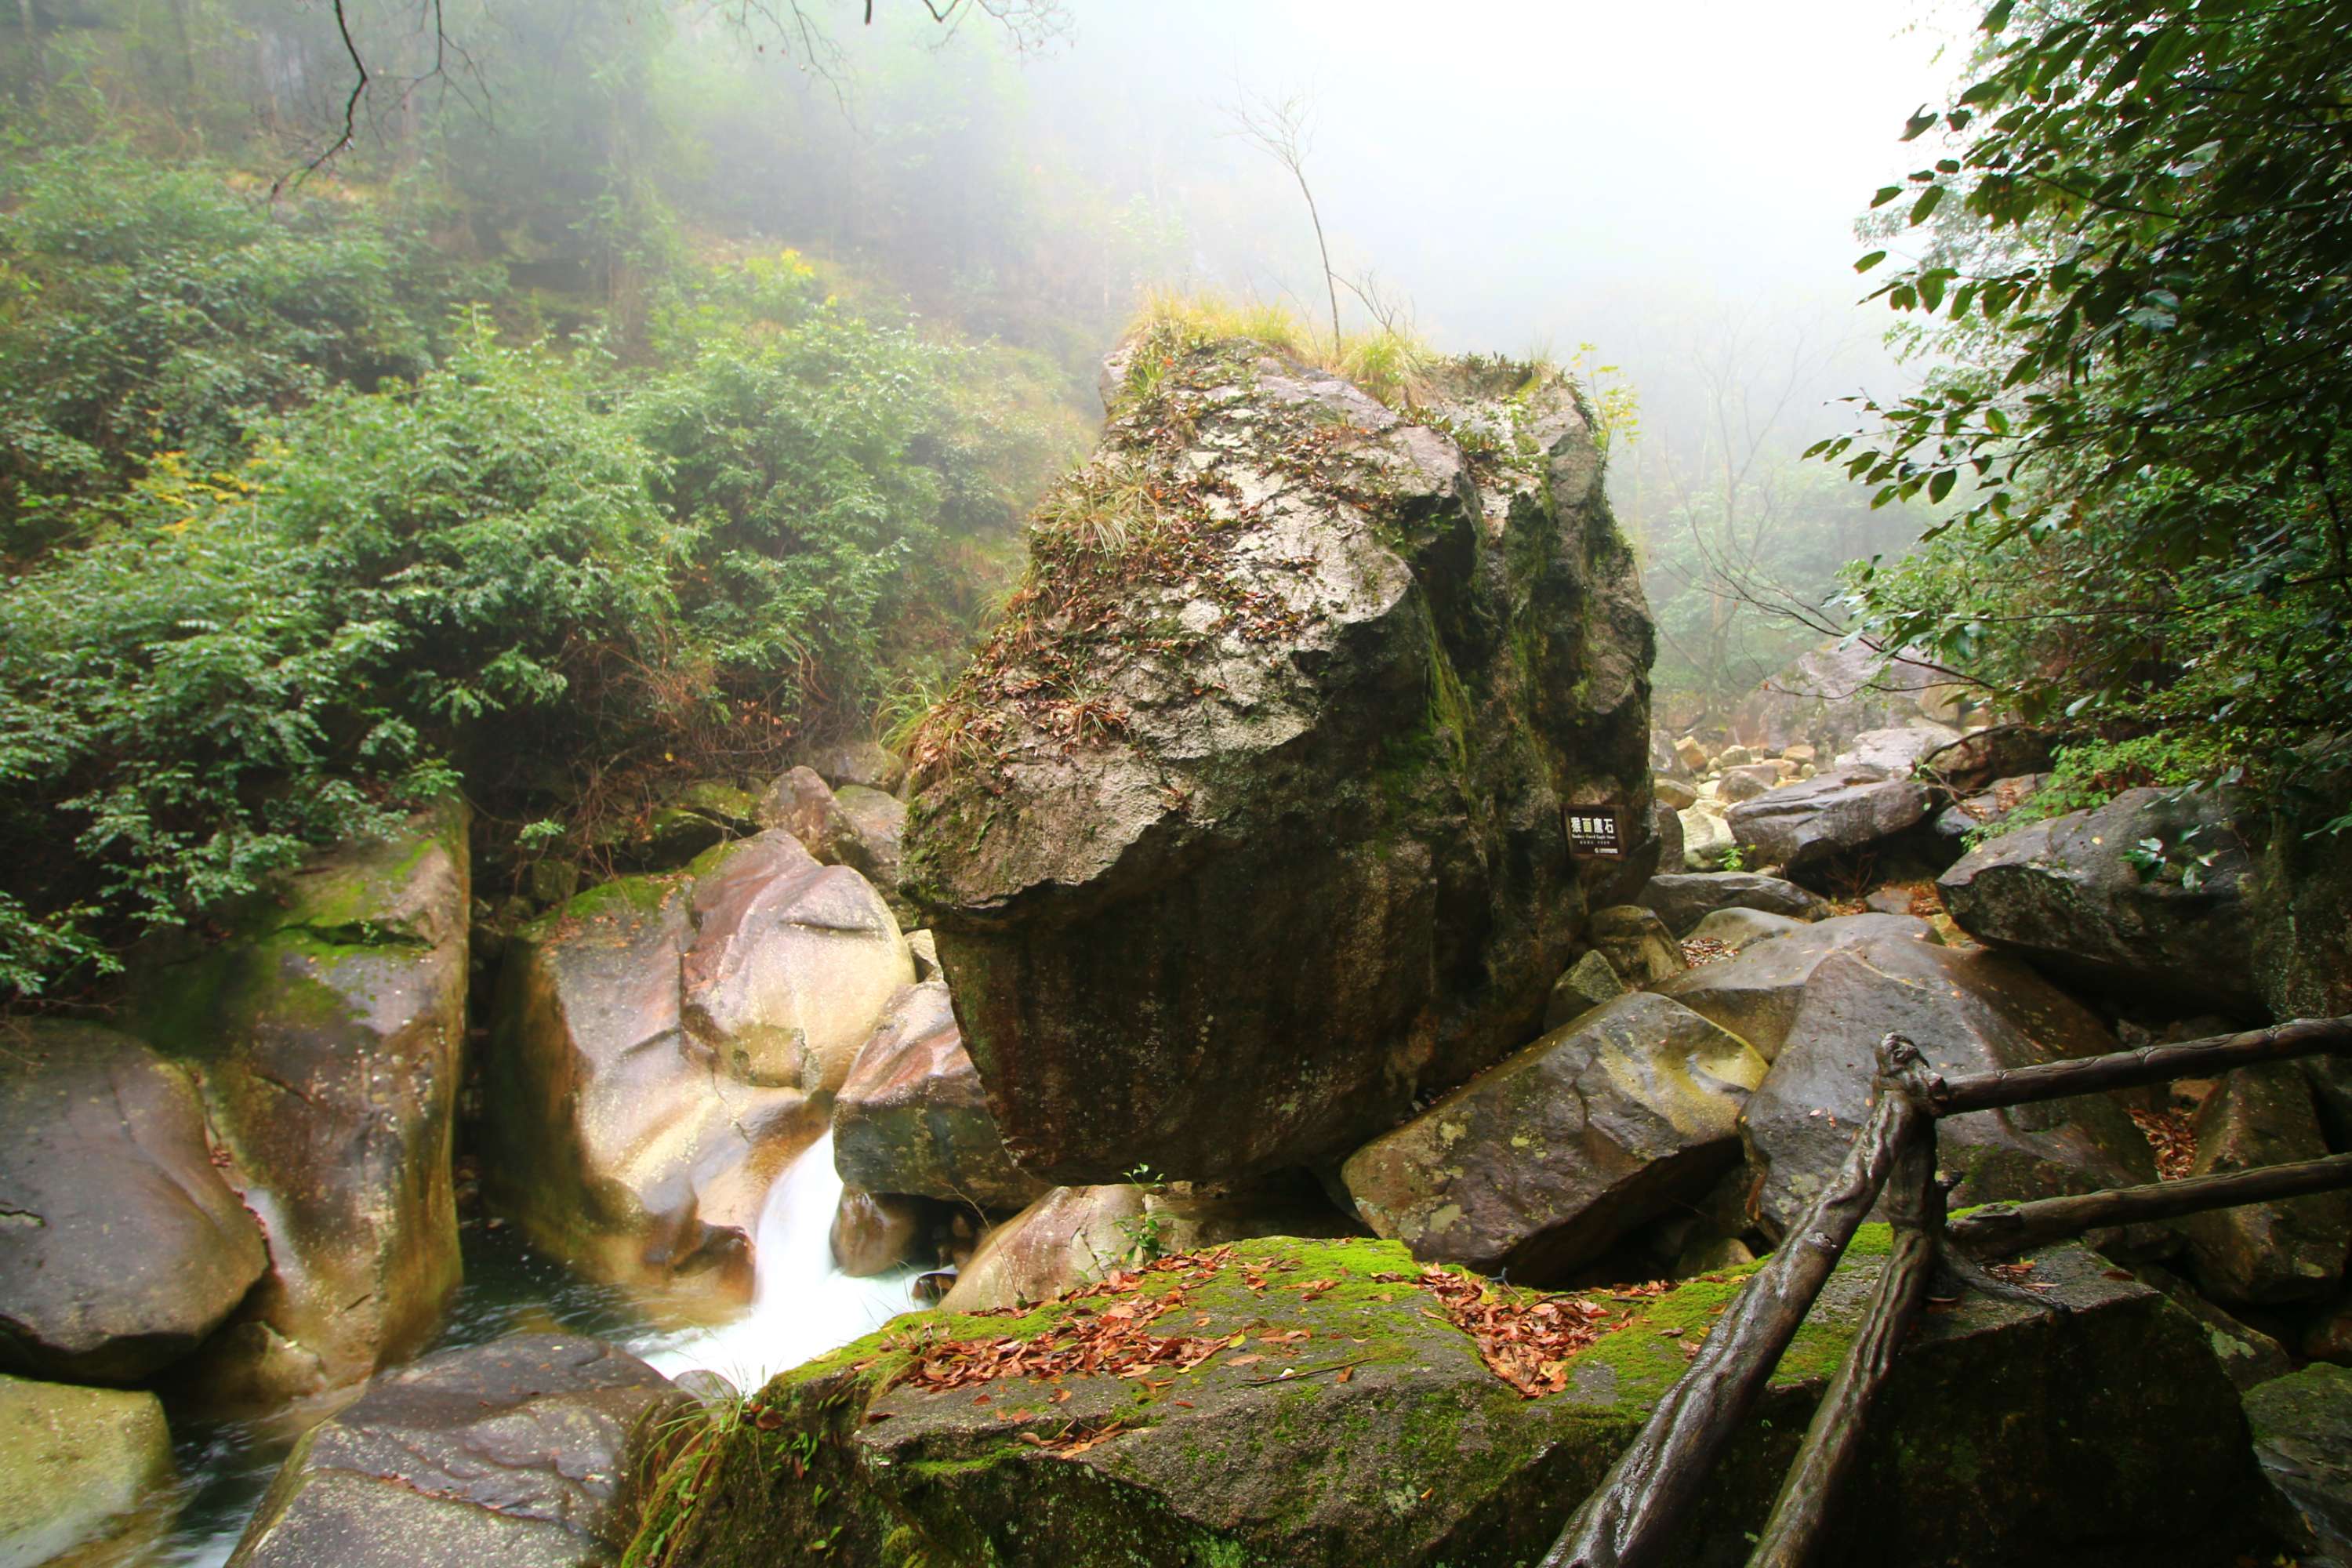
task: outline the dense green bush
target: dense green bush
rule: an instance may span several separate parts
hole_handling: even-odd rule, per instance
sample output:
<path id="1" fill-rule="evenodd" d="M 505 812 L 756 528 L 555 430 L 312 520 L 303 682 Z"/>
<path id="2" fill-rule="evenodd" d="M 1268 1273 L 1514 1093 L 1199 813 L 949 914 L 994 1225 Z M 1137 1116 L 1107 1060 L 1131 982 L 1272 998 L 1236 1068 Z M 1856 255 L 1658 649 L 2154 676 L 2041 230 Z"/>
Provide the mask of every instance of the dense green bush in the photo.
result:
<path id="1" fill-rule="evenodd" d="M 23 558 L 90 523 L 92 505 L 109 500 L 152 452 L 177 451 L 203 469 L 235 461 L 255 420 L 294 408 L 337 384 L 372 387 L 385 377 L 415 375 L 431 364 L 450 300 L 488 293 L 485 277 L 444 259 L 414 226 L 328 198 L 261 201 L 209 166 L 161 164 L 117 145 L 67 147 L 0 163 L 0 561 Z"/>
<path id="2" fill-rule="evenodd" d="M 22 396 L 88 438 L 87 501 L 51 489 L 45 543 L 0 590 L 0 985 L 30 994 L 97 968 L 142 927 L 188 921 L 327 842 L 452 786 L 464 789 L 495 826 L 553 819 L 589 843 L 596 819 L 692 773 L 757 775 L 808 727 L 856 721 L 970 633 L 971 552 L 1009 536 L 1020 493 L 1063 448 L 1068 429 L 1033 365 L 856 315 L 825 293 L 814 267 L 791 254 L 679 270 L 646 292 L 630 363 L 604 353 L 598 333 L 573 343 L 505 342 L 479 306 L 426 328 L 367 291 L 332 304 L 349 326 L 233 360 L 211 353 L 213 315 L 164 313 L 133 353 L 87 356 L 120 374 L 88 401 L 68 399 L 76 332 L 40 300 L 14 323 L 51 358 L 26 358 Z M 151 397 L 162 370 L 201 360 L 228 363 L 242 406 L 192 393 L 177 447 L 142 449 L 118 415 Z M 189 196 L 178 245 L 186 275 L 223 276 L 257 246 L 256 228 Z M 103 254 L 102 234 L 24 225 L 77 257 Z M 359 346 L 394 344 L 434 364 L 407 381 Z"/>

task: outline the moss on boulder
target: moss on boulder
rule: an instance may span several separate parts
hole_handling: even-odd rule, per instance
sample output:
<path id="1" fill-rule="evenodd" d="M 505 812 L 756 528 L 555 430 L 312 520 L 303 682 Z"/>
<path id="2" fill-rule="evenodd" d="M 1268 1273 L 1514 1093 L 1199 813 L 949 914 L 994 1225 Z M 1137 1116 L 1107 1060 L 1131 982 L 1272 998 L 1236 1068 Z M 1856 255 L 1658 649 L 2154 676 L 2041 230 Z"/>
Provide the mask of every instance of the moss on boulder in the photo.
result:
<path id="1" fill-rule="evenodd" d="M 1537 1557 L 1686 1364 L 1686 1355 L 1741 1286 L 1736 1272 L 1624 1300 L 1598 1295 L 1610 1331 L 1564 1365 L 1562 1391 L 1531 1400 L 1491 1370 L 1397 1243 L 1271 1238 L 1185 1259 L 1024 1312 L 910 1319 L 770 1383 L 723 1444 L 690 1516 L 654 1521 L 680 1568 L 753 1568 L 823 1548 L 825 1562 L 903 1568 L 1034 1563 L 1073 1568 L 1522 1564 Z M 2035 1271 L 2063 1314 L 1977 1297 L 1927 1318 L 1885 1394 L 1826 1564 L 2217 1564 L 2263 1542 L 2252 1519 L 2259 1490 L 2236 1401 L 2193 1321 L 2079 1249 L 2042 1253 Z M 1685 1525 L 1675 1563 L 1742 1561 L 1822 1384 L 1846 1349 L 1883 1261 L 1885 1232 L 1865 1229 Z M 1195 1342 L 1171 1366 L 956 1383 L 959 1356 L 1002 1357 L 1108 1330 L 1119 1311 L 1160 1313 L 1148 1329 Z M 1183 1371 L 1205 1340 L 1224 1344 Z"/>

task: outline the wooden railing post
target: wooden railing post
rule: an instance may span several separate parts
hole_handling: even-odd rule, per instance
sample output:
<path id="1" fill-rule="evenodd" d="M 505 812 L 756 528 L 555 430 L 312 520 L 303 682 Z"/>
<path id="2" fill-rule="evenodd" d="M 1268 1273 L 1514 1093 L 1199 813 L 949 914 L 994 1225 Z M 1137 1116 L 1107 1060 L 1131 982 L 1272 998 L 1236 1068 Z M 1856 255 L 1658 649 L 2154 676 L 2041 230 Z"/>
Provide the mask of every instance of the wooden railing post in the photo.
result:
<path id="1" fill-rule="evenodd" d="M 1798 1457 L 1788 1473 L 1748 1568 L 1801 1568 L 1817 1546 L 1839 1489 L 1860 1458 L 1865 1418 L 1924 1303 L 1942 1250 L 1946 1191 L 1937 1173 L 1936 1121 L 1927 1109 L 1924 1058 L 1911 1042 L 1891 1036 L 1887 1043 L 1895 1059 L 1895 1088 L 1918 1112 L 1913 1130 L 1898 1150 L 1882 1205 L 1891 1227 L 1891 1247 L 1871 1305 L 1843 1363 L 1816 1408 Z"/>
<path id="2" fill-rule="evenodd" d="M 1894 1036 L 1880 1048 L 1879 1075 L 1869 1116 L 1842 1167 L 1710 1331 L 1687 1372 L 1660 1402 L 1643 1428 L 1542 1561 L 1542 1568 L 1643 1568 L 1659 1562 L 1675 1527 L 1684 1519 L 1717 1458 L 1746 1417 L 1854 1233 L 1875 1203 L 1899 1155 L 1928 1116 L 1901 1081 Z"/>

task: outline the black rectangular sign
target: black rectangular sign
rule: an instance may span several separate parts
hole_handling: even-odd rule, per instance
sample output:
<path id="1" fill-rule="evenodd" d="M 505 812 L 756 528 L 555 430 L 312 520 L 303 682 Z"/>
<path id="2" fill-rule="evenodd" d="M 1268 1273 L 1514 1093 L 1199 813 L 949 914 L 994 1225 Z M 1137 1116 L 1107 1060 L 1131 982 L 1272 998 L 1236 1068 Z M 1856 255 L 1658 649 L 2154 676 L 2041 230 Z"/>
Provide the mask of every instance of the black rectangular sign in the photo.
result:
<path id="1" fill-rule="evenodd" d="M 1566 820 L 1572 853 L 1580 857 L 1622 858 L 1626 852 L 1623 829 L 1624 809 L 1615 805 L 1573 805 L 1567 808 Z"/>

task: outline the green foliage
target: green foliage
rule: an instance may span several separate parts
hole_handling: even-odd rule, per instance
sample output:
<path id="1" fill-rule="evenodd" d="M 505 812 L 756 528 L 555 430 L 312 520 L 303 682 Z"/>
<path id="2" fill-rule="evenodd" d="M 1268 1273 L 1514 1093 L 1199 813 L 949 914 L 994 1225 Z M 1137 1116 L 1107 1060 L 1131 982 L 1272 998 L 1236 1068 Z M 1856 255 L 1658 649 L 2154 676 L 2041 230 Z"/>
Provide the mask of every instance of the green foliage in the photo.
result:
<path id="1" fill-rule="evenodd" d="M 131 482 L 51 514 L 68 522 L 0 594 L 0 984 L 28 994 L 107 968 L 113 947 L 142 928 L 185 922 L 255 889 L 319 845 L 373 828 L 429 796 L 460 786 L 495 820 L 527 824 L 516 848 L 536 856 L 681 774 L 759 774 L 809 727 L 856 721 L 891 689 L 926 679 L 971 637 L 997 535 L 1069 434 L 1040 373 L 1013 355 L 948 346 L 855 314 L 824 293 L 810 265 L 789 255 L 668 275 L 636 323 L 643 369 L 582 344 L 505 342 L 479 307 L 404 337 L 439 362 L 413 379 L 337 384 L 348 363 L 289 359 L 283 413 L 257 404 L 208 428 L 203 450 L 122 451 Z M 227 211 L 182 244 L 192 273 L 226 269 L 205 247 L 249 249 L 255 230 Z M 211 341 L 202 314 L 159 328 L 149 361 L 175 364 Z M 35 364 L 22 396 L 49 393 Z"/>
<path id="2" fill-rule="evenodd" d="M 1948 109 L 1915 116 L 1908 133 L 1948 132 L 1952 153 L 1877 195 L 1936 243 L 1876 291 L 1897 311 L 1939 320 L 1960 363 L 1912 398 L 1876 406 L 1877 434 L 1840 437 L 1816 449 L 1887 499 L 1954 505 L 1932 550 L 1895 565 L 1858 568 L 1848 588 L 1866 630 L 1888 647 L 1916 646 L 1992 685 L 2026 717 L 2063 717 L 2109 736 L 2202 731 L 2280 782 L 2317 787 L 2346 761 L 2352 667 L 2340 656 L 2352 618 L 2352 549 L 2345 480 L 2352 413 L 2352 157 L 2344 107 L 2352 89 L 2352 3 L 2270 8 L 2170 0 L 2095 0 L 2021 16 L 2005 0 L 1987 10 L 1978 78 Z"/>
<path id="3" fill-rule="evenodd" d="M 254 423 L 307 402 L 334 384 L 372 386 L 387 377 L 415 374 L 433 362 L 447 300 L 484 289 L 484 281 L 440 259 L 414 228 L 375 223 L 323 201 L 297 199 L 270 206 L 211 166 L 157 164 L 116 144 L 64 148 L 0 164 L 0 558 L 26 558 L 89 522 L 90 504 L 106 500 L 156 451 L 177 452 L 200 471 L 234 464 Z"/>

